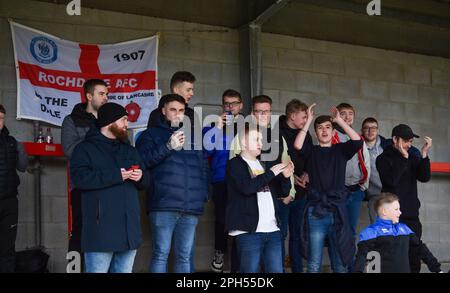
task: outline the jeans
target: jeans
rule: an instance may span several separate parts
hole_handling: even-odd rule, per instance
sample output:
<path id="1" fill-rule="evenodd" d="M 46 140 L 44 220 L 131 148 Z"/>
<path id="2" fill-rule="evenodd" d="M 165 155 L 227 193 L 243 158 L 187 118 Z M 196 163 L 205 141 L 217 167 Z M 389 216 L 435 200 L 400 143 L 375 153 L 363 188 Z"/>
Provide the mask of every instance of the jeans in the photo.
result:
<path id="1" fill-rule="evenodd" d="M 236 241 L 238 252 L 240 258 L 239 273 L 257 273 L 261 264 L 263 268 L 264 273 L 282 273 L 283 271 L 282 250 L 281 252 L 282 240 L 280 231 L 274 231 L 276 232 L 262 233 L 259 232 L 255 233 L 247 233 L 236 236 Z"/>
<path id="2" fill-rule="evenodd" d="M 287 237 L 289 230 L 289 254 L 291 261 L 291 267 L 293 273 L 299 273 L 303 272 L 303 266 L 301 252 L 300 233 L 302 220 L 303 210 L 306 202 L 306 198 L 304 196 L 303 198 L 295 200 L 287 205 L 283 204 L 283 203 L 280 199 L 279 203 L 279 209 L 278 209 L 280 220 L 280 228 L 283 240 L 282 245 L 282 260 L 286 259 L 285 258 L 285 250 L 284 241 Z"/>
<path id="3" fill-rule="evenodd" d="M 117 252 L 85 252 L 84 256 L 85 262 L 85 269 L 87 273 L 131 273 L 133 267 L 134 261 L 136 254 L 136 250 L 127 250 L 129 251 Z"/>
<path id="4" fill-rule="evenodd" d="M 347 208 L 349 217 L 349 221 L 352 229 L 353 237 L 356 237 L 360 214 L 362 202 L 365 196 L 364 192 L 361 190 L 356 190 L 358 191 L 350 192 L 347 199 Z"/>
<path id="5" fill-rule="evenodd" d="M 152 233 L 152 243 L 153 249 L 152 256 L 149 268 L 150 272 L 155 273 L 167 273 L 167 264 L 173 237 L 174 269 L 174 273 L 190 273 L 192 264 L 191 258 L 194 247 L 195 230 L 198 223 L 198 217 L 194 215 L 179 212 L 160 211 L 150 212 L 149 217 Z"/>
<path id="6" fill-rule="evenodd" d="M 308 208 L 309 239 L 307 273 L 318 273 L 321 271 L 323 251 L 325 239 L 328 237 L 329 243 L 329 255 L 333 272 L 338 273 L 346 273 L 347 269 L 343 265 L 337 248 L 336 239 L 336 235 L 334 229 L 334 216 L 331 212 L 320 218 L 317 217 L 312 214 L 313 207 Z"/>

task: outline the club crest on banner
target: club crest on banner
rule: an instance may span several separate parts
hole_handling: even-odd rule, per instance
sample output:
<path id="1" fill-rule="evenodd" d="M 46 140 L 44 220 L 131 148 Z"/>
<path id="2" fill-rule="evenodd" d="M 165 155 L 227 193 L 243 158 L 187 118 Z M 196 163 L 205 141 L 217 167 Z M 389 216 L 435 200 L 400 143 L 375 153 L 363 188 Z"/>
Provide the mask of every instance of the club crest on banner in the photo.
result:
<path id="1" fill-rule="evenodd" d="M 31 40 L 30 47 L 30 51 L 32 55 L 38 62 L 46 64 L 54 62 L 57 58 L 58 49 L 57 48 L 56 43 L 51 40 L 45 37 L 35 37 Z"/>

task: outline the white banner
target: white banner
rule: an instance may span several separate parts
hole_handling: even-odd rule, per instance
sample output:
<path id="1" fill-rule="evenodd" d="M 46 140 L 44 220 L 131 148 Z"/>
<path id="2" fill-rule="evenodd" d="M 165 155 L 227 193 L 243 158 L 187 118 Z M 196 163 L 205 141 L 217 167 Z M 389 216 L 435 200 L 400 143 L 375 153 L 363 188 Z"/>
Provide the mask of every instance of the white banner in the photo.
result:
<path id="1" fill-rule="evenodd" d="M 10 21 L 13 41 L 17 79 L 17 119 L 24 118 L 42 121 L 61 126 L 64 117 L 70 113 L 75 105 L 85 100 L 83 89 L 83 85 L 86 80 L 93 78 L 103 79 L 108 83 L 109 93 L 109 102 L 119 103 L 125 107 L 129 114 L 130 128 L 146 127 L 150 112 L 157 107 L 157 64 L 158 36 L 115 44 L 101 45 L 84 44 L 68 41 Z"/>

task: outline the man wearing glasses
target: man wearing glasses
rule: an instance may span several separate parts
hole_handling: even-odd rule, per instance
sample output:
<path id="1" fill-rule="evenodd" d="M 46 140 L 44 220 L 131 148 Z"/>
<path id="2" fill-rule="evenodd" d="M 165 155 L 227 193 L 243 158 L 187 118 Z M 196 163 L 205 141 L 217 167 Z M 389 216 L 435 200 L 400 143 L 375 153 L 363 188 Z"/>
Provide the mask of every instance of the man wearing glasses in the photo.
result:
<path id="1" fill-rule="evenodd" d="M 375 166 L 376 158 L 382 153 L 384 148 L 388 145 L 388 141 L 383 137 L 378 134 L 378 121 L 372 117 L 368 117 L 363 121 L 362 126 L 362 133 L 370 155 L 370 167 L 371 171 L 369 179 L 369 186 L 366 192 L 366 197 L 368 200 L 369 215 L 371 223 L 374 223 L 376 219 L 376 212 L 373 205 L 375 196 L 380 194 L 382 185 L 380 179 L 378 171 Z"/>
<path id="2" fill-rule="evenodd" d="M 243 106 L 241 94 L 235 90 L 231 89 L 226 89 L 222 95 L 222 104 L 223 112 L 216 124 L 203 128 L 203 134 L 208 134 L 209 139 L 205 139 L 205 147 L 207 155 L 210 160 L 210 164 L 212 176 L 211 181 L 213 189 L 212 194 L 215 210 L 215 253 L 211 265 L 211 269 L 215 272 L 222 272 L 224 267 L 224 256 L 227 251 L 228 233 L 225 232 L 225 214 L 227 199 L 227 193 L 225 180 L 225 176 L 231 142 L 237 134 L 237 118 Z M 237 254 L 234 241 L 231 253 L 231 272 L 237 272 L 238 268 L 237 265 Z"/>

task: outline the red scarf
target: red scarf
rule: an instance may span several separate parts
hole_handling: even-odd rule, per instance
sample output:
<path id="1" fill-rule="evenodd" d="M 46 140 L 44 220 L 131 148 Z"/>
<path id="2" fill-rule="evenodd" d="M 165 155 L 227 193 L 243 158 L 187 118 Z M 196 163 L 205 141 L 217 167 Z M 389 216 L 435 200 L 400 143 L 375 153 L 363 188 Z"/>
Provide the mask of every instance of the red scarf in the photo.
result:
<path id="1" fill-rule="evenodd" d="M 358 158 L 360 170 L 362 174 L 362 178 L 360 179 L 359 184 L 363 184 L 367 181 L 368 177 L 368 172 L 364 162 L 363 150 L 363 146 L 359 151 L 358 149 Z M 336 130 L 335 134 L 332 138 L 332 145 L 340 143 L 340 140 L 339 135 L 337 130 Z M 365 141 L 362 135 L 360 135 L 361 140 Z"/>

